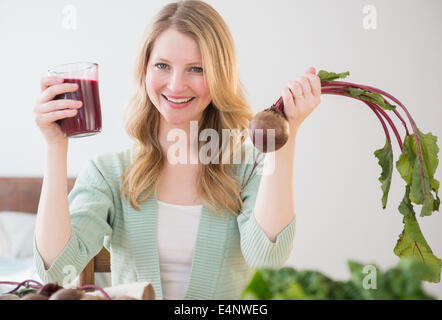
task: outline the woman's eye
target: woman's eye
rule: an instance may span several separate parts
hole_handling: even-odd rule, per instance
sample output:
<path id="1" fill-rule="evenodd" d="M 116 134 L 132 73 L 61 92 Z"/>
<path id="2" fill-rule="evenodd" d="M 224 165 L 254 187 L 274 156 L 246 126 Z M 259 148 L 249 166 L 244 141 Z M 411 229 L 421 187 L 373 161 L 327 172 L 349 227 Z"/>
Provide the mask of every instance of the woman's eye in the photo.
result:
<path id="1" fill-rule="evenodd" d="M 198 73 L 202 73 L 203 71 L 204 70 L 200 67 L 192 67 L 193 70 Z"/>
<path id="2" fill-rule="evenodd" d="M 161 69 L 163 70 L 168 69 L 168 65 L 164 63 L 156 63 L 155 66 L 156 68 Z M 192 72 L 201 73 L 203 72 L 203 68 L 199 67 L 191 67 L 191 70 Z"/>
<path id="3" fill-rule="evenodd" d="M 154 67 L 160 68 L 158 69 L 163 69 L 167 68 L 167 65 L 163 63 L 158 63 L 154 65 L 156 66 Z"/>

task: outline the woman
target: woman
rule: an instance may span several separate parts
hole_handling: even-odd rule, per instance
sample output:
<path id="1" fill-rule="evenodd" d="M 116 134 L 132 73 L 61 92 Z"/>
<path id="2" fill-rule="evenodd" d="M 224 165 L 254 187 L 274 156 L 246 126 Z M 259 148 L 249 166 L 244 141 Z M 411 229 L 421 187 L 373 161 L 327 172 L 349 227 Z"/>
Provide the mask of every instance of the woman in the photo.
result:
<path id="1" fill-rule="evenodd" d="M 52 77 L 43 77 L 41 85 L 42 92 L 34 110 L 36 121 L 47 143 L 46 168 L 36 224 L 34 247 L 36 267 L 43 281 L 63 283 L 67 270 L 81 271 L 104 245 L 111 253 L 112 285 L 147 280 L 154 285 L 158 299 L 238 299 L 254 268 L 279 268 L 286 261 L 292 248 L 295 227 L 293 193 L 293 171 L 296 134 L 300 125 L 320 102 L 320 82 L 314 69 L 283 87 L 282 94 L 291 131 L 287 144 L 274 153 L 275 166 L 270 175 L 262 175 L 269 163 L 261 159 L 246 186 L 240 193 L 240 188 L 252 170 L 254 147 L 241 135 L 239 146 L 227 151 L 217 143 L 218 151 L 209 158 L 230 159 L 237 150 L 245 151 L 245 163 L 231 163 L 227 161 L 201 161 L 202 142 L 192 138 L 192 125 L 197 123 L 197 134 L 211 128 L 221 136 L 223 130 L 244 132 L 254 113 L 245 99 L 238 76 L 234 44 L 226 23 L 212 7 L 202 1 L 180 1 L 165 6 L 154 19 L 143 37 L 136 62 L 135 75 L 137 90 L 127 105 L 126 130 L 135 142 L 132 149 L 100 156 L 90 161 L 78 177 L 71 193 L 67 196 L 66 161 L 68 142 L 55 121 L 62 118 L 74 116 L 80 103 L 70 100 L 52 100 L 58 94 L 77 90 L 77 86 Z M 170 132 L 184 132 L 185 162 L 177 164 L 170 161 L 175 150 L 170 138 Z M 199 156 L 196 163 L 188 160 L 195 155 Z"/>

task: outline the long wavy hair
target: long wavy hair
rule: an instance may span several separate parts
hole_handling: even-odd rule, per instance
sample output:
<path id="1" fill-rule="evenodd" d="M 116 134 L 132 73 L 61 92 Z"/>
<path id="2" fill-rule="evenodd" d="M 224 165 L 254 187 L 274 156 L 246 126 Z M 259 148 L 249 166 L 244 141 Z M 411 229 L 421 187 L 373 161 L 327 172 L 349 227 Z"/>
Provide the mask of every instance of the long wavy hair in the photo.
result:
<path id="1" fill-rule="evenodd" d="M 170 27 L 194 38 L 200 46 L 203 68 L 212 100 L 203 113 L 198 125 L 198 135 L 206 128 L 215 130 L 221 138 L 223 129 L 230 130 L 230 147 L 227 151 L 224 144 L 217 145 L 217 154 L 211 154 L 212 159 L 220 159 L 201 166 L 198 178 L 198 193 L 205 206 L 214 213 L 220 212 L 225 208 L 235 216 L 239 214 L 242 206 L 238 185 L 239 178 L 235 174 L 234 165 L 231 160 L 234 152 L 238 152 L 238 146 L 242 157 L 244 151 L 242 147 L 248 126 L 253 116 L 253 111 L 246 99 L 241 81 L 238 74 L 236 53 L 233 39 L 226 24 L 218 12 L 207 3 L 197 0 L 185 0 L 168 4 L 159 11 L 145 31 L 136 57 L 134 70 L 135 92 L 125 107 L 125 130 L 135 142 L 131 150 L 131 162 L 122 176 L 121 196 L 127 195 L 131 205 L 138 211 L 140 203 L 146 200 L 157 188 L 160 174 L 165 158 L 158 138 L 160 119 L 160 113 L 149 98 L 146 87 L 146 72 L 149 58 L 157 37 Z M 203 143 L 198 141 L 199 151 Z M 231 134 L 236 132 L 240 135 Z"/>

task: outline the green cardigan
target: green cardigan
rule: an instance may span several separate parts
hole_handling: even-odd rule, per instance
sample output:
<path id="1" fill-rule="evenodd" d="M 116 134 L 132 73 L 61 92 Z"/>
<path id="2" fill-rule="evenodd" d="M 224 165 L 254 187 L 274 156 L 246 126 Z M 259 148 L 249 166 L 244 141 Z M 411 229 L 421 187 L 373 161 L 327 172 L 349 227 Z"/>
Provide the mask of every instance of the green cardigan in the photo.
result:
<path id="1" fill-rule="evenodd" d="M 44 282 L 56 282 L 62 285 L 66 276 L 73 280 L 71 270 L 76 270 L 75 276 L 81 272 L 87 264 L 104 246 L 109 250 L 111 257 L 111 279 L 113 285 L 147 280 L 153 284 L 158 299 L 163 299 L 161 284 L 156 233 L 157 219 L 157 191 L 140 206 L 140 211 L 136 211 L 130 204 L 127 197 L 120 198 L 120 178 L 130 162 L 130 149 L 121 152 L 105 154 L 90 160 L 78 176 L 75 184 L 68 197 L 72 229 L 72 233 L 68 243 L 47 271 L 34 241 L 34 261 L 37 272 Z M 189 284 L 184 299 L 223 299 L 228 300 L 239 299 L 241 293 L 256 268 L 279 268 L 285 263 L 292 249 L 295 230 L 295 218 L 278 235 L 275 242 L 270 241 L 255 220 L 253 211 L 262 174 L 263 164 L 261 160 L 241 195 L 244 204 L 243 213 L 236 217 L 226 210 L 224 217 L 212 214 L 204 205 L 200 219 Z M 241 183 L 246 180 L 252 168 L 256 150 L 251 143 L 244 142 L 246 154 L 245 161 L 234 166 Z"/>

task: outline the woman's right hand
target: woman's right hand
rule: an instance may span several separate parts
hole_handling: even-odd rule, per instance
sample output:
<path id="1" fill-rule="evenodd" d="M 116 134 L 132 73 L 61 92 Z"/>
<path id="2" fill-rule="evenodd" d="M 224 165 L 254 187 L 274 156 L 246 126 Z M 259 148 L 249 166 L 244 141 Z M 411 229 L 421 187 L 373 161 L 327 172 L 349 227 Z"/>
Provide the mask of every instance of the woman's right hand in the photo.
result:
<path id="1" fill-rule="evenodd" d="M 60 94 L 70 92 L 74 92 L 78 90 L 78 85 L 73 83 L 63 83 L 64 79 L 51 76 L 41 77 L 41 94 L 37 100 L 34 109 L 35 121 L 48 145 L 49 144 L 66 144 L 68 139 L 64 134 L 59 126 L 55 121 L 65 118 L 74 117 L 77 113 L 78 108 L 82 107 L 82 102 L 77 100 L 64 99 L 54 100 L 54 97 Z"/>

